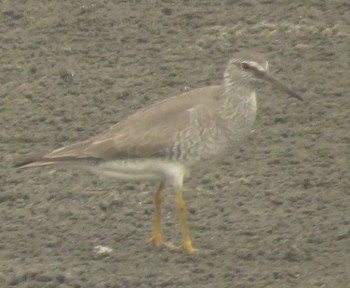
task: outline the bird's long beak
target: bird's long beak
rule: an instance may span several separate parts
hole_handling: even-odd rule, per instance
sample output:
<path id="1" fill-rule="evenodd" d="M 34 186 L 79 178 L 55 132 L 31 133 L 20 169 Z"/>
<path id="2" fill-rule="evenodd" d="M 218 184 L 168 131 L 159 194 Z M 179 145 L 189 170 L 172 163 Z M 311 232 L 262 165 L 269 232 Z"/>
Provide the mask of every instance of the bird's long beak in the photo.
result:
<path id="1" fill-rule="evenodd" d="M 291 89 L 269 74 L 268 72 L 264 71 L 258 71 L 257 69 L 256 73 L 257 77 L 263 80 L 264 82 L 269 84 L 283 92 L 284 92 L 290 96 L 299 100 L 302 101 L 304 100 L 301 96 Z"/>

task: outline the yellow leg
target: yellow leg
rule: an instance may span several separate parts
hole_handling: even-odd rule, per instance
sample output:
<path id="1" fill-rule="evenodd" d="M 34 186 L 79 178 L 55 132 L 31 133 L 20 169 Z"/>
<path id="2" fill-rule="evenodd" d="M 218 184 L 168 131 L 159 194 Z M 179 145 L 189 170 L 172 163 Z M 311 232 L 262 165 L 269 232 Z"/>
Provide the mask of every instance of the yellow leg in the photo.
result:
<path id="1" fill-rule="evenodd" d="M 176 209 L 178 214 L 180 226 L 182 237 L 182 248 L 187 251 L 190 252 L 196 252 L 197 250 L 192 246 L 192 242 L 190 236 L 189 230 L 187 225 L 187 221 L 185 212 L 186 206 L 185 208 L 185 203 L 183 199 L 183 191 L 182 187 L 180 187 L 175 190 L 176 195 L 175 201 Z"/>
<path id="2" fill-rule="evenodd" d="M 164 187 L 164 183 L 161 183 L 157 189 L 154 196 L 154 207 L 153 222 L 153 226 L 152 235 L 148 242 L 150 242 L 159 248 L 162 244 L 161 231 L 161 218 L 160 220 L 161 215 L 161 211 L 162 193 Z"/>

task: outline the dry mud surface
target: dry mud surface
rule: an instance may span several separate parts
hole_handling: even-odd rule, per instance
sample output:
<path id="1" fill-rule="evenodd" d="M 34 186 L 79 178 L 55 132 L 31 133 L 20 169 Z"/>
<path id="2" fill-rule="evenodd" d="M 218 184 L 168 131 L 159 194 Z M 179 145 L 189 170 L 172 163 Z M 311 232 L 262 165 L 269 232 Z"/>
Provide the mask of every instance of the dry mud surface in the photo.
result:
<path id="1" fill-rule="evenodd" d="M 1 2 L 0 35 L 0 99 L 1 103 L 0 160 L 0 287 L 279 287 L 350 287 L 350 131 L 350 86 L 349 82 L 350 50 L 350 1 L 228 1 L 193 0 L 189 1 L 18 1 L 5 0 Z M 185 184 L 189 221 L 194 243 L 201 250 L 196 254 L 159 250 L 145 243 L 151 230 L 153 185 L 119 182 L 94 176 L 87 172 L 69 168 L 17 169 L 10 167 L 17 156 L 59 147 L 92 136 L 146 105 L 191 88 L 220 83 L 224 67 L 231 53 L 238 50 L 251 50 L 264 53 L 270 61 L 270 71 L 306 97 L 303 104 L 267 87 L 259 89 L 258 116 L 253 133 L 240 149 L 204 174 L 194 172 Z M 180 239 L 172 192 L 167 190 L 162 217 L 164 238 L 177 244 Z M 99 256 L 94 249 L 98 245 L 109 247 L 113 251 Z"/>

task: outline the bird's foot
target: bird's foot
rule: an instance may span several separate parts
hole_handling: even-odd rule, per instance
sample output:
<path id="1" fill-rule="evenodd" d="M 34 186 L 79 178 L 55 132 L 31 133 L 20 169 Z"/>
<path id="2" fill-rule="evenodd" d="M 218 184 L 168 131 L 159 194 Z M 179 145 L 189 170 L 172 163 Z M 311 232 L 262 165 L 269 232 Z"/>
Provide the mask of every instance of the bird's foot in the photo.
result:
<path id="1" fill-rule="evenodd" d="M 180 245 L 175 245 L 172 243 L 164 243 L 163 245 L 168 249 L 171 251 L 185 250 L 185 251 L 189 253 L 193 253 L 198 252 L 198 249 L 194 248 L 190 242 L 184 242 Z"/>
<path id="2" fill-rule="evenodd" d="M 199 250 L 194 247 L 193 246 L 190 240 L 186 241 L 183 241 L 181 247 L 181 248 L 190 253 L 192 253 L 199 252 L 197 251 Z"/>
<path id="3" fill-rule="evenodd" d="M 161 239 L 160 234 L 159 236 L 157 235 L 153 235 L 145 242 L 150 243 L 157 247 L 161 247 L 163 244 L 164 246 L 164 244 Z"/>
<path id="4" fill-rule="evenodd" d="M 162 242 L 161 238 L 157 236 L 151 236 L 147 241 L 147 243 L 150 243 L 159 248 L 162 247 L 164 247 L 171 251 L 184 250 L 190 253 L 194 253 L 198 251 L 198 249 L 194 248 L 191 242 L 189 241 L 185 241 L 180 245 L 176 245 L 172 243 L 166 243 Z"/>
<path id="5" fill-rule="evenodd" d="M 159 248 L 162 247 L 164 247 L 170 250 L 176 250 L 181 247 L 178 247 L 172 243 L 164 243 L 158 235 L 152 235 L 146 242 L 151 244 Z"/>

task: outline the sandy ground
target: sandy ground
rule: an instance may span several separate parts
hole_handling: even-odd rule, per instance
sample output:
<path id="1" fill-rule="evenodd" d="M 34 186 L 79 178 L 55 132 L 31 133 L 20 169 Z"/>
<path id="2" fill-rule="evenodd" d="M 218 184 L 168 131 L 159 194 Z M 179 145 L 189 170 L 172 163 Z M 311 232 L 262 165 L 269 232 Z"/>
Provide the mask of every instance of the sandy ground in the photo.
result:
<path id="1" fill-rule="evenodd" d="M 1 114 L 0 151 L 0 287 L 277 287 L 350 287 L 350 86 L 349 82 L 350 54 L 350 4 L 346 1 L 211 1 L 207 0 L 173 1 L 33 1 L 5 0 L 1 2 L 0 33 L 0 104 Z M 20 155 L 44 151 L 81 140 L 103 130 L 141 107 L 191 88 L 220 83 L 224 67 L 231 53 L 238 50 L 250 50 L 264 53 L 270 61 L 270 71 L 303 95 L 307 101 L 301 103 L 267 87 L 260 90 L 258 115 L 253 134 L 239 150 L 204 174 L 196 173 L 185 183 L 189 222 L 194 243 L 201 251 L 194 255 L 154 248 L 144 242 L 150 236 L 154 185 L 127 183 L 95 177 L 86 172 L 73 169 L 55 168 L 19 170 L 12 167 L 13 160 Z M 180 238 L 172 194 L 168 190 L 163 211 L 164 237 L 177 244 Z M 93 248 L 100 245 L 113 249 L 110 253 L 99 256 Z"/>

